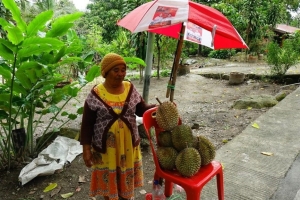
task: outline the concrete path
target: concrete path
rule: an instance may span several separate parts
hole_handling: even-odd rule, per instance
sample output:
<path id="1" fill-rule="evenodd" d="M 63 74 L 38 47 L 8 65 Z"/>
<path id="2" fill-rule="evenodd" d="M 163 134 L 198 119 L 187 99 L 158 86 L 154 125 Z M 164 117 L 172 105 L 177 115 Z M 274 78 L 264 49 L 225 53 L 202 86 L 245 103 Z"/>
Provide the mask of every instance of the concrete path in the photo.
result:
<path id="1" fill-rule="evenodd" d="M 230 72 L 238 72 L 247 74 L 266 75 L 270 75 L 270 69 L 271 69 L 268 65 L 261 63 L 243 63 L 235 62 L 233 63 L 228 64 L 222 63 L 217 63 L 217 65 L 216 66 L 212 66 L 200 68 L 196 68 L 192 69 L 192 73 L 201 74 L 213 73 L 220 74 L 230 74 Z M 300 64 L 290 67 L 286 74 L 300 74 Z"/>
<path id="2" fill-rule="evenodd" d="M 300 127 L 300 87 L 299 87 L 274 107 L 270 109 L 251 124 L 239 135 L 218 150 L 215 160 L 220 161 L 224 168 L 224 176 L 225 200 L 300 200 Z M 215 178 L 203 188 L 201 200 L 210 200 L 217 199 L 216 186 Z M 241 70 L 255 70 L 248 67 L 240 67 L 234 68 L 234 71 L 244 72 Z M 222 66 L 222 70 L 232 71 L 235 66 L 227 67 Z M 213 66 L 212 68 L 202 69 L 208 71 L 221 71 Z M 299 73 L 292 70 L 299 70 L 299 67 L 293 67 L 288 73 Z M 257 124 L 259 128 L 252 127 L 253 123 Z M 201 73 L 201 69 L 195 73 Z"/>

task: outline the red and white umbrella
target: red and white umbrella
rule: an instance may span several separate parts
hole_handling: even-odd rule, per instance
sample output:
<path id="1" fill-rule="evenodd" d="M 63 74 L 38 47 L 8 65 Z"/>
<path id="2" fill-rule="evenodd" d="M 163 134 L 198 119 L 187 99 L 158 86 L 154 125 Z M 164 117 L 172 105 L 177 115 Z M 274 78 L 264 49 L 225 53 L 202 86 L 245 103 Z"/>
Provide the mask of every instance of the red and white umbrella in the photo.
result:
<path id="1" fill-rule="evenodd" d="M 216 49 L 239 48 L 248 48 L 246 44 L 229 20 L 220 12 L 214 8 L 187 0 L 154 0 L 138 7 L 125 16 L 124 18 L 117 22 L 117 24 L 129 30 L 133 33 L 148 31 L 168 36 L 179 39 L 180 35 L 180 31 L 184 21 L 187 23 L 185 34 L 185 39 L 189 41 L 188 35 L 194 34 L 201 35 L 196 37 L 199 41 L 192 41 Z M 197 29 L 197 31 L 193 31 L 193 29 Z"/>
<path id="2" fill-rule="evenodd" d="M 170 100 L 173 101 L 174 89 L 176 80 L 177 70 L 180 59 L 182 44 L 184 39 L 193 42 L 215 49 L 244 48 L 248 48 L 246 44 L 229 20 L 220 12 L 214 8 L 187 0 L 154 0 L 138 7 L 132 11 L 116 23 L 118 25 L 127 29 L 134 33 L 145 31 L 151 32 L 179 39 L 169 83 L 168 85 L 167 98 L 169 95 L 168 93 L 171 89 L 171 95 Z"/>

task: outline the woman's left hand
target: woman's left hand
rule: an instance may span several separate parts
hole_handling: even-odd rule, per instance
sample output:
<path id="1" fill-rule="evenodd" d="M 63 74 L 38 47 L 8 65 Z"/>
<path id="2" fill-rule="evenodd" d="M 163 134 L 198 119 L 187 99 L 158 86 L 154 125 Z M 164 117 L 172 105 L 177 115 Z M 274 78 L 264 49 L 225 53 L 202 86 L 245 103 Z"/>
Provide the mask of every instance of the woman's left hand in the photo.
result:
<path id="1" fill-rule="evenodd" d="M 91 146 L 89 145 L 83 145 L 83 159 L 85 163 L 86 166 L 90 168 L 91 167 L 92 167 L 94 163 L 93 160 L 93 156 L 91 150 Z"/>

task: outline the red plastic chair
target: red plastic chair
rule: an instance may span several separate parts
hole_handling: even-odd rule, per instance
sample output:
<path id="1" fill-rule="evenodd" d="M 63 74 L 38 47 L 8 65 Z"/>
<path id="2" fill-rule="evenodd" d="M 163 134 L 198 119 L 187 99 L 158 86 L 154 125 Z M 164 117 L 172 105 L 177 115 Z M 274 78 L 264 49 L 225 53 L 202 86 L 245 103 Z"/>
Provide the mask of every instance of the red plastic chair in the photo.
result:
<path id="1" fill-rule="evenodd" d="M 174 183 L 182 187 L 185 191 L 187 200 L 199 200 L 201 193 L 202 189 L 205 185 L 207 183 L 215 176 L 217 181 L 218 196 L 219 200 L 224 200 L 223 172 L 221 164 L 217 161 L 213 161 L 209 164 L 201 167 L 197 173 L 193 176 L 188 178 L 182 176 L 176 171 L 170 171 L 161 169 L 157 158 L 155 149 L 151 139 L 150 129 L 153 127 L 155 128 L 156 140 L 157 142 L 157 137 L 160 132 L 163 131 L 156 122 L 155 117 L 157 106 L 146 111 L 143 116 L 143 124 L 150 142 L 150 144 L 156 169 L 155 168 L 154 180 L 165 179 L 165 197 L 171 197 L 173 190 L 173 185 Z"/>

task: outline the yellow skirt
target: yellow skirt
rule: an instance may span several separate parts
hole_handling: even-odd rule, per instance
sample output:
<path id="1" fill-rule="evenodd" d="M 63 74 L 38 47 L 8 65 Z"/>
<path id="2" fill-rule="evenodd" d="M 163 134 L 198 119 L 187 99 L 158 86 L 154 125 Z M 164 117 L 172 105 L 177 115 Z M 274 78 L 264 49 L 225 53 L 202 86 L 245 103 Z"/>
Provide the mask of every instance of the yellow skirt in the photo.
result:
<path id="1" fill-rule="evenodd" d="M 104 154 L 94 151 L 93 152 L 93 156 L 96 163 L 92 168 L 90 196 L 97 196 L 95 195 L 107 196 L 113 200 L 118 200 L 118 196 L 128 199 L 134 196 L 134 188 L 143 186 L 143 176 L 142 159 L 140 146 L 134 147 L 132 146 L 131 135 L 129 131 L 119 131 L 115 133 L 110 131 L 107 138 L 107 152 Z"/>

